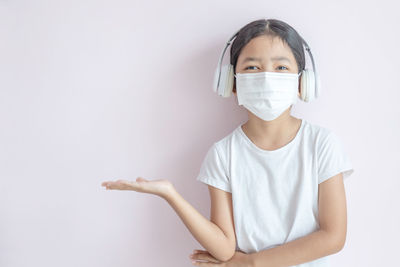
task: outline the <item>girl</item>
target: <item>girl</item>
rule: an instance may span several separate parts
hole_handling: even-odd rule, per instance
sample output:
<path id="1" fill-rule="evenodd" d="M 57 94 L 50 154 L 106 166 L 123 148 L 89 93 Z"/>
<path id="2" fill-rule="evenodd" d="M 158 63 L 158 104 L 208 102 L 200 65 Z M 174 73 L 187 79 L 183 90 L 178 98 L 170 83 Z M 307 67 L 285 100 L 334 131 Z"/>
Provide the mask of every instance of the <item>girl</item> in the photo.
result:
<path id="1" fill-rule="evenodd" d="M 331 130 L 290 115 L 291 107 L 300 98 L 308 103 L 316 92 L 315 73 L 305 69 L 304 44 L 314 64 L 309 47 L 296 31 L 285 22 L 274 19 L 260 19 L 247 24 L 236 33 L 230 52 L 230 67 L 227 76 L 216 74 L 217 89 L 220 95 L 229 96 L 231 91 L 237 96 L 238 104 L 246 108 L 249 120 L 238 126 L 228 135 L 214 143 L 209 149 L 201 166 L 197 180 L 208 185 L 211 201 L 211 220 L 204 217 L 179 195 L 170 182 L 164 179 L 150 181 L 140 177 L 133 181 L 122 180 L 105 182 L 101 185 L 109 189 L 130 190 L 158 195 L 170 204 L 196 239 L 206 250 L 196 250 L 191 256 L 197 266 L 241 267 L 292 266 L 329 266 L 328 255 L 341 251 L 345 242 L 347 223 L 346 201 L 343 180 L 353 173 L 352 165 L 339 138 Z M 228 79 L 234 79 L 231 85 Z"/>

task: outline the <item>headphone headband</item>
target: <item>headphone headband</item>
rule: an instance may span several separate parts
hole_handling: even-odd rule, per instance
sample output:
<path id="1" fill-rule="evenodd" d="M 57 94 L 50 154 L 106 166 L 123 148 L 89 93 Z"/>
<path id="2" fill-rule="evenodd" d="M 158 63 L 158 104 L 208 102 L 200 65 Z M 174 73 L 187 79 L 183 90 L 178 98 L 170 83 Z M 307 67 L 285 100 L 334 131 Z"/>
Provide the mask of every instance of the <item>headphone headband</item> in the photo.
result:
<path id="1" fill-rule="evenodd" d="M 219 69 L 218 79 L 217 86 L 219 86 L 221 74 L 221 68 L 223 57 L 225 53 L 225 52 L 228 47 L 234 40 L 235 38 L 236 40 L 237 34 L 238 34 L 240 30 L 236 32 L 229 40 L 226 44 L 226 45 L 223 50 L 220 56 L 220 60 L 219 60 L 217 68 Z"/>

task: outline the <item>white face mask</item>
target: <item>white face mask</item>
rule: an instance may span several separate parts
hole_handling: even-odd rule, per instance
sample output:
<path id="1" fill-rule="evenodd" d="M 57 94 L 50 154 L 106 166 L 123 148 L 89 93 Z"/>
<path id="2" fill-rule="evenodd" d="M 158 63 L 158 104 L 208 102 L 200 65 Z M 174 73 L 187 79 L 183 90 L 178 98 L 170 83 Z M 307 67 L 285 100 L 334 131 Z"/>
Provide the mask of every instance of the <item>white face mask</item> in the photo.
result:
<path id="1" fill-rule="evenodd" d="M 298 78 L 301 73 L 296 74 L 292 73 L 264 72 L 258 72 L 256 73 L 238 73 L 234 75 L 236 78 L 236 90 L 239 105 L 242 105 L 261 119 L 267 121 L 273 120 L 281 115 L 289 107 L 297 102 L 298 96 L 298 88 L 299 82 Z"/>

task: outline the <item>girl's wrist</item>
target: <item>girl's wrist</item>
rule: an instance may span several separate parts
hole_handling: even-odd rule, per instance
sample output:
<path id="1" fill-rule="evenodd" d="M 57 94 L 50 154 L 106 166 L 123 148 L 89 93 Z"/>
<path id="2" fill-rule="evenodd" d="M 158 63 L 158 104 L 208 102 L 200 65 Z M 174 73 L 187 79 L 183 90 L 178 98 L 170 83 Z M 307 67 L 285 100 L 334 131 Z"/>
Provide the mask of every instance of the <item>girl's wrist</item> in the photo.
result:
<path id="1" fill-rule="evenodd" d="M 163 192 L 158 195 L 164 199 L 169 202 L 174 196 L 177 192 L 175 188 L 172 183 L 163 191 Z"/>

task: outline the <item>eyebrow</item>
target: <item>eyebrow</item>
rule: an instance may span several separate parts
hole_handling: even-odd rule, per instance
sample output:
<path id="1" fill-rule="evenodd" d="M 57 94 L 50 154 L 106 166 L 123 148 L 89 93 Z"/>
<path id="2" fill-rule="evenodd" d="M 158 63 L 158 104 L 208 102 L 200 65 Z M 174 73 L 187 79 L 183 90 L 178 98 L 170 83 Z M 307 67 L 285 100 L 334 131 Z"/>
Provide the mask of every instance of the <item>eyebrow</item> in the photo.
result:
<path id="1" fill-rule="evenodd" d="M 281 56 L 279 57 L 275 57 L 271 58 L 271 60 L 276 61 L 285 61 L 290 62 L 290 61 L 287 57 Z M 261 62 L 261 58 L 252 57 L 248 57 L 244 59 L 243 63 L 245 63 L 249 61 L 257 61 Z"/>

